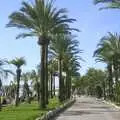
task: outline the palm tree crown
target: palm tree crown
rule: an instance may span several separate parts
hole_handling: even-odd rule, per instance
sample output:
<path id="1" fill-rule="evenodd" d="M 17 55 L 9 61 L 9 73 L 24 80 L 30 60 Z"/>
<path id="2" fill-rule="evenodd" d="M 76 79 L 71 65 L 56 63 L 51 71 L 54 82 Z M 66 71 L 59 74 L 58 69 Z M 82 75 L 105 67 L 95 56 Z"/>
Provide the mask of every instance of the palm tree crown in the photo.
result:
<path id="1" fill-rule="evenodd" d="M 120 9 L 120 1 L 118 0 L 94 0 L 94 2 L 95 4 L 102 3 L 106 4 L 106 6 L 99 9 L 106 9 L 110 8 L 115 9 Z"/>
<path id="2" fill-rule="evenodd" d="M 26 62 L 24 58 L 22 57 L 20 58 L 16 58 L 10 61 L 9 63 L 14 65 L 18 68 L 22 67 L 21 66 L 26 64 Z"/>
<path id="3" fill-rule="evenodd" d="M 66 32 L 63 30 L 65 30 L 64 28 L 70 29 L 67 23 L 71 23 L 76 20 L 74 19 L 69 19 L 66 14 L 67 12 L 67 10 L 63 8 L 64 9 L 57 9 L 57 8 L 53 6 L 54 2 L 53 0 L 35 0 L 35 3 L 33 4 L 31 4 L 27 2 L 23 2 L 22 5 L 22 6 L 19 11 L 13 13 L 9 16 L 10 20 L 8 24 L 7 23 L 7 27 L 15 27 L 25 29 L 29 30 L 28 31 L 27 33 L 22 33 L 17 36 L 17 38 L 24 37 L 22 38 L 29 36 L 37 36 L 41 37 L 41 41 L 43 42 L 42 40 L 42 36 L 44 40 L 44 37 L 48 39 L 51 35 L 51 34 L 55 34 L 59 32 Z"/>

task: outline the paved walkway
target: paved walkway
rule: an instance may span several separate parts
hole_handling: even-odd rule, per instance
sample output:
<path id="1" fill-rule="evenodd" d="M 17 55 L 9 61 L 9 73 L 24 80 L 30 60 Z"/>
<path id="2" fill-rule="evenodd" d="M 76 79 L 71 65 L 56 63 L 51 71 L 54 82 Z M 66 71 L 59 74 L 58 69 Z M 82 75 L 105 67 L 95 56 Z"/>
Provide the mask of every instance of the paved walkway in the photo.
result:
<path id="1" fill-rule="evenodd" d="M 82 98 L 78 98 L 75 104 L 70 108 L 66 110 L 66 111 L 56 118 L 53 120 L 120 120 L 120 111 L 113 107 L 105 104 L 100 101 L 96 100 L 95 98 L 81 97 Z"/>

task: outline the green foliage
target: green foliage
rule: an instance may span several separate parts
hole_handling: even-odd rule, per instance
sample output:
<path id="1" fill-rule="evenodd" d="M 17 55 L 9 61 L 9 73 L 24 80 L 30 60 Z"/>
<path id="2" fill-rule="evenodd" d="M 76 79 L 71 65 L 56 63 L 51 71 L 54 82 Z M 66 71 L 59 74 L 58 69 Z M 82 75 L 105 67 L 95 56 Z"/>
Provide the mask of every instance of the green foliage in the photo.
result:
<path id="1" fill-rule="evenodd" d="M 9 17 L 10 20 L 8 24 L 7 23 L 7 27 L 12 27 L 21 28 L 29 31 L 26 33 L 21 33 L 16 37 L 18 38 L 22 37 L 22 38 L 34 36 L 41 37 L 41 36 L 47 38 L 51 37 L 51 34 L 62 33 L 67 32 L 72 28 L 69 28 L 68 23 L 71 23 L 76 20 L 74 19 L 68 18 L 67 14 L 66 16 L 67 10 L 65 8 L 59 9 L 54 6 L 54 0 L 35 0 L 35 2 L 31 4 L 30 2 L 22 2 L 22 5 L 19 11 L 13 12 Z"/>
<path id="2" fill-rule="evenodd" d="M 0 79 L 3 78 L 7 77 L 9 73 L 10 74 L 13 74 L 13 72 L 5 67 L 7 66 L 5 65 L 8 65 L 8 61 L 3 59 L 0 59 Z"/>
<path id="3" fill-rule="evenodd" d="M 106 78 L 106 73 L 103 71 L 98 69 L 90 68 L 89 68 L 87 72 L 84 76 L 80 77 L 80 80 L 78 81 L 76 81 L 76 87 L 79 88 L 79 91 L 84 94 L 93 95 L 97 95 L 98 97 L 98 93 L 101 92 L 100 94 L 104 92 L 102 92 L 104 88 L 103 83 L 105 82 Z M 102 91 L 96 91 L 96 88 L 99 86 L 100 87 Z M 101 96 L 104 94 L 100 95 Z"/>
<path id="4" fill-rule="evenodd" d="M 60 106 L 61 105 L 62 105 L 59 101 L 59 99 L 55 97 L 49 100 L 49 104 L 48 104 L 47 108 L 52 110 L 53 109 L 54 109 Z"/>
<path id="5" fill-rule="evenodd" d="M 32 103 L 31 105 L 27 104 L 22 104 L 18 107 L 17 108 L 13 106 L 10 105 L 10 106 L 3 108 L 3 109 L 0 113 L 0 119 L 3 120 L 33 120 L 37 117 L 42 115 L 45 111 L 39 111 L 38 107 L 36 103 Z"/>
<path id="6" fill-rule="evenodd" d="M 120 61 L 120 35 L 117 33 L 108 33 L 108 35 L 104 36 L 100 41 L 97 47 L 97 49 L 94 53 L 95 58 L 96 56 L 96 61 L 99 62 L 103 62 L 107 64 L 107 73 L 108 71 L 107 80 L 108 80 L 107 84 L 108 88 L 107 87 L 108 91 L 109 97 L 111 100 L 115 97 L 115 98 L 118 102 L 119 92 L 118 93 L 119 89 L 119 85 L 118 83 L 119 79 L 119 75 L 120 67 L 119 69 Z"/>
<path id="7" fill-rule="evenodd" d="M 94 2 L 95 4 L 102 3 L 106 5 L 105 7 L 101 7 L 100 10 L 103 9 L 110 9 L 108 8 L 113 9 L 120 9 L 120 1 L 118 0 L 94 0 Z"/>
<path id="8" fill-rule="evenodd" d="M 101 86 L 96 86 L 96 96 L 99 98 L 101 98 L 103 94 L 103 91 Z"/>
<path id="9" fill-rule="evenodd" d="M 9 17 L 9 22 L 7 25 L 7 27 L 23 28 L 21 29 L 28 30 L 23 32 L 25 33 L 21 33 L 16 37 L 18 38 L 22 38 L 34 36 L 38 38 L 38 44 L 41 45 L 42 45 L 41 54 L 41 95 L 41 107 L 43 107 L 44 108 L 46 103 L 48 103 L 47 96 L 48 98 L 48 85 L 47 87 L 48 79 L 47 74 L 48 74 L 47 70 L 48 46 L 52 39 L 58 34 L 64 33 L 67 34 L 71 32 L 71 30 L 75 30 L 78 31 L 77 29 L 71 28 L 70 29 L 69 23 L 72 23 L 77 20 L 68 17 L 67 14 L 67 10 L 63 8 L 61 9 L 56 8 L 54 5 L 54 0 L 35 0 L 33 3 L 29 2 L 22 2 L 22 4 L 21 8 L 17 11 L 13 12 Z M 12 61 L 13 64 L 17 66 L 16 61 Z M 43 63 L 45 62 L 46 64 Z M 44 77 L 45 76 L 47 77 Z"/>
<path id="10" fill-rule="evenodd" d="M 30 104 L 25 104 L 27 103 L 22 104 L 18 107 L 17 107 L 10 105 L 4 108 L 3 109 L 0 113 L 0 120 L 34 120 L 38 117 L 42 116 L 44 114 L 48 111 L 53 109 L 61 105 L 58 100 L 57 98 L 52 98 L 54 99 L 51 99 L 49 103 L 47 108 L 43 110 L 39 110 L 37 102 L 33 102 Z"/>
<path id="11" fill-rule="evenodd" d="M 9 63 L 14 65 L 18 68 L 22 67 L 21 66 L 26 64 L 26 62 L 24 58 L 22 57 L 18 58 L 16 58 L 10 61 L 9 62 Z"/>

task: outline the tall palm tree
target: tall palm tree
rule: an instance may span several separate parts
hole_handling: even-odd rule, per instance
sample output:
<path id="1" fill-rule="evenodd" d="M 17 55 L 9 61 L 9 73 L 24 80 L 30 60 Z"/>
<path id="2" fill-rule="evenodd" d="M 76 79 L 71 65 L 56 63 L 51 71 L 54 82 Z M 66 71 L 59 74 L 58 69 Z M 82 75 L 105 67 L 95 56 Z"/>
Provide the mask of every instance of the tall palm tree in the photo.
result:
<path id="1" fill-rule="evenodd" d="M 50 83 L 50 87 L 51 99 L 54 95 L 55 97 L 55 74 L 58 69 L 58 67 L 57 60 L 50 57 L 52 57 L 49 52 L 49 59 L 48 70 L 49 74 L 50 78 L 49 76 L 50 80 L 49 78 Z"/>
<path id="2" fill-rule="evenodd" d="M 16 58 L 10 61 L 9 63 L 14 65 L 17 69 L 16 71 L 17 77 L 17 86 L 16 90 L 17 88 L 16 93 L 16 98 L 15 105 L 18 106 L 19 102 L 19 89 L 20 85 L 21 71 L 21 66 L 25 65 L 26 63 L 26 62 L 23 57 L 19 58 Z"/>
<path id="3" fill-rule="evenodd" d="M 50 95 L 52 99 L 53 97 L 53 74 L 54 72 L 53 63 L 51 59 L 48 63 L 48 71 L 50 78 L 49 82 L 50 81 L 49 83 L 50 89 Z"/>
<path id="4" fill-rule="evenodd" d="M 52 41 L 51 47 L 50 45 L 51 53 L 53 53 L 53 57 L 54 55 L 56 57 L 58 61 L 58 65 L 59 77 L 59 100 L 62 102 L 64 99 L 64 81 L 62 77 L 63 66 L 63 62 L 64 54 L 65 53 L 68 46 L 68 41 L 66 40 L 69 40 L 65 38 L 67 38 L 66 35 L 62 34 L 59 34 L 55 36 L 56 41 L 55 39 L 53 43 Z"/>
<path id="5" fill-rule="evenodd" d="M 67 80 L 68 82 L 67 90 L 68 88 L 67 93 L 67 97 L 69 100 L 71 96 L 72 82 L 72 77 L 76 77 L 81 75 L 80 74 L 79 71 L 81 67 L 80 64 L 80 60 L 81 60 L 83 59 L 79 59 L 74 56 L 73 56 L 69 62 L 68 65 L 69 65 L 68 69 L 66 73 L 68 74 L 66 74 L 67 76 L 66 82 Z"/>
<path id="6" fill-rule="evenodd" d="M 48 77 L 47 61 L 48 55 L 48 46 L 52 36 L 58 33 L 65 32 L 67 32 L 72 29 L 70 27 L 69 29 L 68 23 L 71 23 L 76 20 L 74 19 L 69 19 L 67 15 L 65 14 L 67 13 L 66 9 L 58 9 L 55 7 L 54 6 L 54 0 L 34 0 L 36 1 L 32 4 L 25 2 L 22 3 L 22 6 L 19 11 L 15 12 L 12 13 L 9 17 L 10 21 L 7 26 L 8 27 L 12 27 L 21 28 L 29 31 L 26 33 L 19 34 L 17 37 L 18 38 L 22 37 L 23 38 L 30 36 L 34 36 L 38 37 L 38 44 L 41 45 L 41 92 L 41 107 L 45 109 L 45 105 L 48 100 L 47 95 L 44 94 L 46 94 L 45 91 L 48 91 L 48 85 L 47 87 Z"/>
<path id="7" fill-rule="evenodd" d="M 120 9 L 120 1 L 118 0 L 94 0 L 94 2 L 95 4 L 102 3 L 106 4 L 106 6 L 99 9 L 110 9 L 108 8 L 115 9 Z"/>
<path id="8" fill-rule="evenodd" d="M 100 48 L 98 48 L 94 53 L 94 57 L 96 57 L 96 61 L 98 62 L 102 62 L 107 64 L 108 77 L 109 85 L 109 92 L 108 95 L 109 93 L 109 98 L 112 99 L 113 97 L 113 71 L 112 67 L 113 69 L 113 64 L 111 58 L 111 56 L 109 56 L 108 51 L 105 50 L 104 46 L 100 46 L 102 47 Z M 103 48 L 102 52 L 101 49 L 103 47 Z"/>
<path id="9" fill-rule="evenodd" d="M 72 76 L 76 76 L 76 75 L 80 68 L 80 63 L 79 61 L 83 59 L 80 57 L 81 50 L 79 50 L 79 43 L 77 39 L 76 41 L 76 37 L 72 36 L 69 38 L 68 49 L 66 51 L 65 55 L 64 53 L 64 58 L 63 62 L 64 70 L 66 73 L 66 97 L 68 100 L 71 96 L 71 78 Z"/>
<path id="10" fill-rule="evenodd" d="M 60 35 L 56 35 L 54 42 L 52 43 L 50 47 L 51 51 L 52 54 L 53 52 L 53 56 L 58 60 L 59 70 L 59 97 L 60 101 L 63 101 L 65 99 L 65 95 L 64 88 L 65 84 L 63 83 L 65 83 L 62 77 L 62 72 L 64 72 L 62 71 L 68 72 L 68 70 L 71 64 L 70 63 L 67 67 L 66 65 L 72 61 L 72 57 L 75 55 L 72 55 L 78 53 L 78 51 L 76 51 L 76 47 L 78 43 L 77 41 L 73 39 L 73 36 L 69 34 L 68 35 L 62 34 L 58 34 Z M 65 67 L 67 70 L 65 71 Z M 66 82 L 68 82 L 67 80 L 69 79 L 67 79 Z"/>
<path id="11" fill-rule="evenodd" d="M 116 32 L 115 34 L 109 33 L 107 36 L 103 37 L 98 46 L 98 48 L 95 52 L 94 54 L 96 58 L 97 56 L 97 60 L 106 62 L 107 63 L 107 67 L 109 72 L 109 81 L 110 79 L 109 84 L 110 84 L 109 87 L 111 90 L 113 82 L 112 76 L 114 71 L 116 84 L 118 83 L 118 79 L 119 75 L 118 77 L 119 73 L 117 72 L 119 72 L 120 56 L 120 37 Z"/>

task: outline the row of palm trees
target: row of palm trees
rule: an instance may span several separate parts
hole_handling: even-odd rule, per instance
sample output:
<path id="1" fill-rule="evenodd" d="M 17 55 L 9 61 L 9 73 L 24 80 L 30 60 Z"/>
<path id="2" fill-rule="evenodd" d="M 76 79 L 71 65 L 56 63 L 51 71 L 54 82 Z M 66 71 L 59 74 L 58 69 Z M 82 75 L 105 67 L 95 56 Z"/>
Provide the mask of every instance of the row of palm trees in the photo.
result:
<path id="1" fill-rule="evenodd" d="M 41 93 L 40 98 L 40 106 L 41 108 L 45 108 L 48 103 L 48 58 L 49 53 L 49 51 L 52 56 L 52 58 L 58 59 L 57 60 L 59 64 L 59 87 L 60 85 L 59 94 L 59 98 L 61 102 L 65 99 L 63 95 L 64 91 L 64 82 L 62 76 L 62 71 L 66 71 L 67 75 L 66 85 L 68 90 L 67 95 L 70 99 L 71 79 L 70 81 L 72 73 L 74 73 L 78 71 L 79 64 L 78 59 L 78 55 L 77 55 L 79 51 L 77 47 L 78 47 L 78 43 L 77 40 L 73 39 L 72 30 L 77 31 L 79 30 L 70 27 L 70 23 L 72 23 L 77 20 L 73 19 L 72 19 L 67 16 L 67 11 L 65 8 L 59 9 L 54 6 L 54 0 L 36 0 L 32 3 L 26 2 L 22 2 L 21 8 L 17 11 L 13 12 L 9 17 L 9 22 L 6 27 L 12 27 L 19 28 L 25 30 L 24 32 L 19 34 L 16 38 L 19 39 L 17 38 L 33 37 L 33 36 L 38 38 L 38 43 L 41 47 L 41 51 L 40 72 L 40 88 L 39 92 Z M 19 84 L 21 71 L 19 66 L 17 66 L 17 72 L 18 86 Z M 17 87 L 17 91 L 19 94 L 19 87 Z M 50 59 L 49 61 L 53 61 L 53 59 Z"/>
<path id="2" fill-rule="evenodd" d="M 100 42 L 97 47 L 97 49 L 94 54 L 95 58 L 96 56 L 96 61 L 101 62 L 103 62 L 107 64 L 108 78 L 107 78 L 108 80 L 109 92 L 108 96 L 109 94 L 109 99 L 114 100 L 117 102 L 120 102 L 119 96 L 120 92 L 119 90 L 120 84 L 119 77 L 120 79 L 119 73 L 120 75 L 120 35 L 116 33 L 115 34 L 111 33 L 107 33 L 109 34 L 105 36 L 100 40 Z"/>
<path id="3" fill-rule="evenodd" d="M 99 59 L 97 60 L 103 61 L 107 63 L 107 67 L 109 75 L 108 74 L 109 78 L 108 78 L 109 80 L 109 98 L 112 99 L 113 93 L 116 97 L 116 101 L 118 102 L 120 98 L 118 98 L 119 90 L 119 46 L 120 38 L 119 34 L 115 33 L 116 34 L 109 33 L 109 35 L 102 38 L 102 39 L 99 45 L 98 45 L 99 47 L 97 51 L 96 49 L 95 56 Z M 105 9 L 120 9 L 120 1 L 118 0 L 94 0 L 95 5 L 96 4 L 100 4 L 99 3 L 105 4 L 105 6 L 101 7 L 100 10 Z M 116 86 L 116 93 L 113 87 L 113 83 L 115 82 Z M 113 79 L 113 78 L 115 78 L 114 82 Z M 113 73 L 114 71 L 114 75 Z M 110 52 L 107 52 L 108 51 Z"/>
<path id="4" fill-rule="evenodd" d="M 79 45 L 78 41 L 77 41 L 75 36 L 69 35 L 61 35 L 61 34 L 56 36 L 56 40 L 54 40 L 50 46 L 50 54 L 53 60 L 57 59 L 56 60 L 58 61 L 59 79 L 59 83 L 60 87 L 59 92 L 59 97 L 61 102 L 65 99 L 64 96 L 65 98 L 64 92 L 65 94 L 64 83 L 66 86 L 65 85 L 66 89 L 66 98 L 70 98 L 71 93 L 70 89 L 71 85 L 71 76 L 76 75 L 74 74 L 78 74 L 75 72 L 78 72 L 80 66 L 78 60 L 80 59 L 79 55 L 80 51 L 78 48 L 79 46 L 77 45 Z M 66 74 L 66 83 L 62 77 L 62 74 L 63 70 Z"/>
<path id="5" fill-rule="evenodd" d="M 21 66 L 25 65 L 26 64 L 26 60 L 25 62 L 24 58 L 20 57 L 22 58 L 16 58 L 10 61 L 1 59 L 0 62 L 0 74 L 1 72 L 0 77 L 0 82 L 1 80 L 0 84 L 1 83 L 0 87 L 0 91 L 2 91 L 2 79 L 5 79 L 3 78 L 8 77 L 8 74 L 16 75 L 16 80 L 17 78 L 16 82 L 17 80 L 17 86 L 16 84 L 17 88 L 16 86 L 16 92 L 15 105 L 18 106 L 19 102 L 19 88 L 20 84 L 21 70 Z M 13 73 L 12 70 L 11 70 L 4 68 L 5 65 L 9 65 L 7 64 L 11 64 L 15 66 L 16 68 L 16 74 Z M 1 94 L 0 97 L 1 99 Z M 0 103 L 1 105 L 1 101 Z"/>

